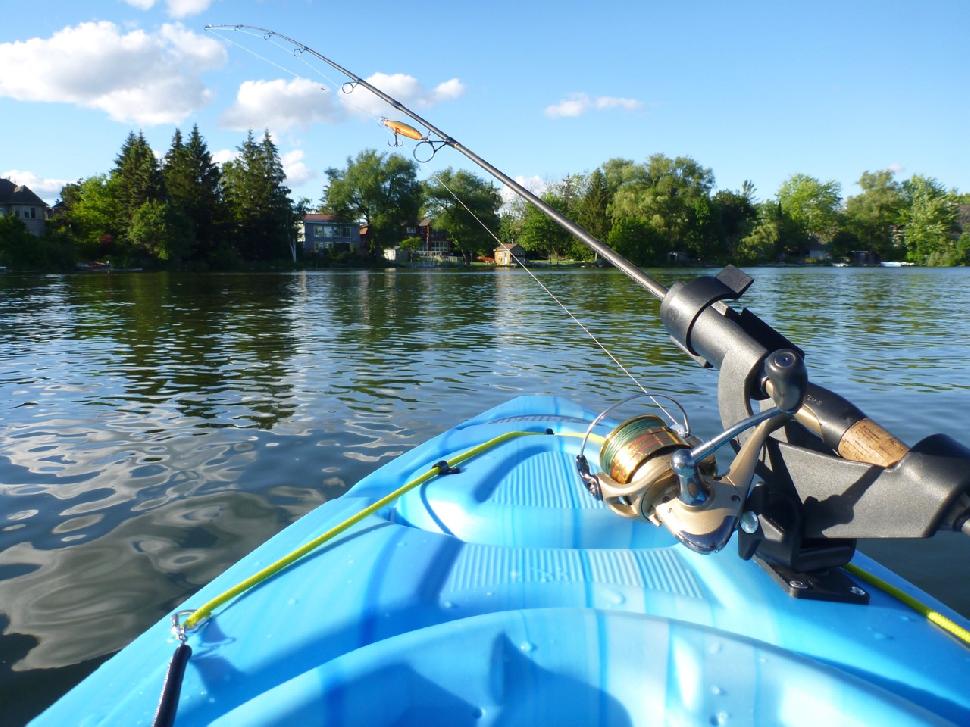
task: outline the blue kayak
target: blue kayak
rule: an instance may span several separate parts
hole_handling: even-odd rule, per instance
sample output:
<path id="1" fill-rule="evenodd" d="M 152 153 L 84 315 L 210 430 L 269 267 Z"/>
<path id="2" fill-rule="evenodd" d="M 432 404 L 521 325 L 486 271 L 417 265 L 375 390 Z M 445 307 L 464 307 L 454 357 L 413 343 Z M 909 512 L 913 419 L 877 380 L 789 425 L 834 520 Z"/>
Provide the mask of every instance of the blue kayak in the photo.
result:
<path id="1" fill-rule="evenodd" d="M 589 495 L 576 472 L 575 459 L 594 413 L 557 397 L 521 397 L 480 415 L 414 449 L 365 478 L 342 497 L 319 507 L 238 562 L 180 607 L 194 609 L 433 467 L 510 432 L 528 432 L 478 450 L 451 473 L 430 478 L 276 574 L 220 606 L 187 637 L 191 647 L 174 724 L 264 725 L 269 724 L 383 725 L 692 724 L 970 724 L 970 649 L 896 597 L 860 582 L 871 593 L 868 605 L 793 599 L 756 562 L 739 558 L 733 545 L 705 556 L 681 546 L 668 531 L 641 520 L 622 519 Z M 36 725 L 151 724 L 176 640 L 167 619 L 153 626 L 35 720 Z M 968 621 L 859 553 L 853 563 L 967 629 Z M 613 424 L 605 421 L 593 431 L 605 436 Z"/>

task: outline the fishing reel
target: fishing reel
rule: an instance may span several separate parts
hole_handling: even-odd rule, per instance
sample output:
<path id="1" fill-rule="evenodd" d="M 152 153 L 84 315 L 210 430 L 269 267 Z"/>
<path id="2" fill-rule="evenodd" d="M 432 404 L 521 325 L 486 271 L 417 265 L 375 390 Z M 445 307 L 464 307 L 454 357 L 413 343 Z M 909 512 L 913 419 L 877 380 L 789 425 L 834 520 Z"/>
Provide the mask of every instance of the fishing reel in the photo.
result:
<path id="1" fill-rule="evenodd" d="M 577 459 L 578 472 L 588 491 L 620 516 L 645 519 L 656 525 L 663 525 L 684 545 L 699 553 L 713 553 L 725 547 L 740 522 L 763 447 L 770 433 L 789 420 L 804 398 L 807 376 L 802 358 L 795 351 L 779 350 L 769 356 L 764 363 L 764 387 L 774 406 L 742 420 L 705 443 L 691 434 L 686 414 L 680 404 L 664 395 L 645 393 L 611 406 L 599 415 L 590 426 Z M 683 425 L 668 426 L 660 417 L 650 414 L 633 417 L 616 426 L 606 437 L 600 451 L 600 471 L 594 474 L 585 455 L 585 445 L 593 428 L 612 410 L 641 396 L 659 397 L 673 402 L 685 416 Z M 716 472 L 715 452 L 749 429 L 754 430 L 739 448 L 727 472 L 719 477 Z"/>

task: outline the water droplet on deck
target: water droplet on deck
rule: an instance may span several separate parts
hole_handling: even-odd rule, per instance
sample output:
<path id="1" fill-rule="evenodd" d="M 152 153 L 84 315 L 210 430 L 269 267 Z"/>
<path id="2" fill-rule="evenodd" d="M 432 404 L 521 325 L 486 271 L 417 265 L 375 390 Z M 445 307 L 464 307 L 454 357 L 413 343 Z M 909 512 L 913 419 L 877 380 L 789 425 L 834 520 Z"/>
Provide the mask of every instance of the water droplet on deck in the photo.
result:
<path id="1" fill-rule="evenodd" d="M 442 602 L 442 607 L 445 609 L 450 609 L 454 607 L 454 604 L 450 601 L 446 600 Z"/>
<path id="2" fill-rule="evenodd" d="M 730 714 L 724 711 L 720 711 L 713 715 L 710 719 L 710 724 L 719 727 L 727 724 L 730 719 Z"/>
<path id="3" fill-rule="evenodd" d="M 295 598 L 291 598 L 287 600 L 287 604 L 288 606 L 292 606 L 296 604 L 297 600 Z"/>
<path id="4" fill-rule="evenodd" d="M 715 696 L 720 696 L 725 694 L 724 690 L 720 686 L 714 685 L 711 688 L 711 693 Z"/>
<path id="5" fill-rule="evenodd" d="M 536 645 L 528 641 L 524 641 L 519 644 L 519 650 L 523 653 L 531 653 L 536 650 Z"/>
<path id="6" fill-rule="evenodd" d="M 708 647 L 708 654 L 715 655 L 721 652 L 722 648 L 722 644 L 719 642 L 713 642 Z"/>
<path id="7" fill-rule="evenodd" d="M 609 597 L 609 602 L 614 605 L 620 605 L 625 603 L 625 597 L 622 593 L 616 592 L 610 592 Z"/>

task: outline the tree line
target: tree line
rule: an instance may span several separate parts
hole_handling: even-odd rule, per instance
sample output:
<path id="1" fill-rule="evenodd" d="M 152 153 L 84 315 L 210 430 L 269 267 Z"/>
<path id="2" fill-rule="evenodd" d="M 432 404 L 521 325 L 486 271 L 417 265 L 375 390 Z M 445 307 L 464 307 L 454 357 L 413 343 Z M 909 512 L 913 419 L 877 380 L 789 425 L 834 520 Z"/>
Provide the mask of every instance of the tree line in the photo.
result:
<path id="1" fill-rule="evenodd" d="M 417 221 L 427 216 L 467 260 L 490 253 L 497 241 L 516 242 L 534 256 L 590 260 L 592 252 L 522 199 L 505 206 L 495 184 L 471 172 L 448 168 L 422 181 L 415 162 L 400 155 L 364 149 L 341 168 L 329 168 L 320 202 L 291 199 L 279 153 L 268 132 L 259 140 L 250 131 L 232 162 L 216 165 L 196 125 L 185 140 L 178 128 L 163 159 L 158 161 L 142 134 L 129 133 L 110 172 L 65 185 L 50 221 L 47 239 L 34 244 L 28 256 L 25 245 L 11 243 L 15 220 L 0 220 L 0 262 L 20 257 L 91 260 L 109 258 L 127 265 L 184 266 L 213 269 L 290 260 L 294 254 L 296 223 L 307 211 L 329 212 L 344 221 L 366 224 L 368 249 L 376 258 L 385 247 L 420 245 L 413 236 Z M 946 189 L 933 178 L 917 174 L 899 181 L 891 170 L 865 171 L 859 179 L 860 193 L 844 199 L 839 183 L 798 173 L 786 179 L 772 197 L 758 201 L 754 185 L 746 180 L 738 190 L 716 190 L 713 171 L 690 157 L 655 154 L 643 162 L 613 158 L 589 173 L 569 175 L 543 193 L 543 200 L 639 265 L 801 262 L 823 250 L 835 260 L 851 259 L 858 250 L 882 260 L 904 260 L 926 265 L 970 265 L 970 195 Z"/>
<path id="2" fill-rule="evenodd" d="M 163 159 L 158 160 L 142 133 L 129 133 L 109 173 L 89 177 L 64 186 L 48 220 L 45 238 L 35 239 L 6 219 L 0 229 L 0 262 L 23 268 L 71 268 L 77 262 L 109 260 L 120 266 L 159 267 L 230 268 L 246 262 L 265 263 L 289 258 L 295 239 L 296 214 L 278 151 L 268 131 L 258 140 L 251 130 L 238 148 L 238 156 L 222 165 L 217 165 L 196 125 L 186 139 L 178 128 Z"/>

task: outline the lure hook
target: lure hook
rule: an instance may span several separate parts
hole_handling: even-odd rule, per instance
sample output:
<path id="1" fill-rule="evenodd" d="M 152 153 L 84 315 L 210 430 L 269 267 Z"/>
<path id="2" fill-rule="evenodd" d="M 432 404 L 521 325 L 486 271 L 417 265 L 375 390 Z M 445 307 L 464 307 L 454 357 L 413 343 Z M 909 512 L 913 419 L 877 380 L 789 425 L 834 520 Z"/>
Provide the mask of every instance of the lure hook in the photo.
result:
<path id="1" fill-rule="evenodd" d="M 355 82 L 349 81 L 341 84 L 341 91 L 346 94 L 352 93 L 359 84 Z"/>

